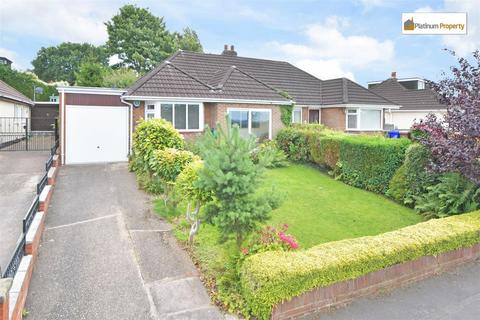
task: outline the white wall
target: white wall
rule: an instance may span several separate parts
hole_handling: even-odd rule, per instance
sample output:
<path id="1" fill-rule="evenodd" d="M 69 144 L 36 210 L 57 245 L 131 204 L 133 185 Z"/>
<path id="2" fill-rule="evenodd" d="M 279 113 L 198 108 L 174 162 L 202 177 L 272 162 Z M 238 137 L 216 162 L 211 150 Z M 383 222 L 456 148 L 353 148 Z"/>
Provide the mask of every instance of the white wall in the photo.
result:
<path id="1" fill-rule="evenodd" d="M 392 111 L 390 114 L 387 110 L 385 113 L 385 123 L 394 125 L 396 129 L 403 131 L 409 130 L 416 120 L 417 122 L 425 117 L 430 112 L 420 111 L 411 111 L 407 112 L 403 111 Z M 432 112 L 438 117 L 442 117 L 446 112 L 436 112 Z"/>
<path id="2" fill-rule="evenodd" d="M 23 119 L 11 119 L 14 118 L 30 118 L 30 108 L 27 106 L 19 104 L 12 102 L 0 100 L 0 133 L 23 133 L 25 129 L 24 130 L 25 120 Z M 29 127 L 30 129 L 30 122 Z"/>

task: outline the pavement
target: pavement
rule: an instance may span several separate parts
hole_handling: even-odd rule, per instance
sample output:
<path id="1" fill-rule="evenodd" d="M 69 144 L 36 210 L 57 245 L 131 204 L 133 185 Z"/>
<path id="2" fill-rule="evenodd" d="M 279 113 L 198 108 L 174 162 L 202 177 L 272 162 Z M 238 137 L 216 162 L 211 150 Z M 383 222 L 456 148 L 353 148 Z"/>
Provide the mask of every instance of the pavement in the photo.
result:
<path id="1" fill-rule="evenodd" d="M 0 154 L 0 246 L 0 268 L 4 271 L 10 259 L 16 244 L 22 232 L 22 221 L 28 210 L 36 194 L 36 186 L 42 176 L 45 172 L 45 163 L 50 155 L 49 151 L 2 151 Z"/>
<path id="2" fill-rule="evenodd" d="M 25 306 L 29 319 L 175 319 L 224 319 L 222 313 L 213 306 L 196 269 L 187 255 L 177 244 L 171 233 L 171 226 L 157 217 L 153 212 L 150 197 L 137 189 L 134 174 L 127 172 L 127 163 L 69 166 L 61 167 L 47 217 L 46 226 Z"/>
<path id="3" fill-rule="evenodd" d="M 386 320 L 476 320 L 480 319 L 480 259 L 453 270 L 413 284 L 407 287 L 397 289 L 385 294 L 357 300 L 347 306 L 333 311 L 329 313 L 315 314 L 304 317 L 301 320 Z"/>

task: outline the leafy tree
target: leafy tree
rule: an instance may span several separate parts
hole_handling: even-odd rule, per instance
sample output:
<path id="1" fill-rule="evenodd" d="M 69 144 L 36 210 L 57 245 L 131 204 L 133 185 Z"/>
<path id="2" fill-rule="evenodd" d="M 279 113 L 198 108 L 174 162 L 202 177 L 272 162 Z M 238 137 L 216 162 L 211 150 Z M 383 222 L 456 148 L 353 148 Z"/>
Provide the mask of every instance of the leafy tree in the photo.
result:
<path id="1" fill-rule="evenodd" d="M 220 125 L 216 133 L 207 130 L 200 143 L 201 156 L 204 160 L 204 167 L 199 173 L 198 187 L 205 192 L 212 194 L 215 200 L 205 205 L 205 222 L 218 226 L 221 237 L 221 241 L 225 241 L 233 235 L 239 249 L 247 235 L 257 228 L 257 224 L 268 219 L 271 208 L 267 200 L 263 197 L 259 197 L 256 193 L 263 170 L 264 172 L 263 160 L 256 164 L 252 161 L 250 154 L 255 147 L 255 137 L 244 139 L 240 136 L 238 126 L 231 127 L 230 122 L 227 118 L 227 126 L 225 131 Z"/>
<path id="2" fill-rule="evenodd" d="M 431 113 L 423 122 L 414 124 L 413 131 L 417 132 L 416 136 L 419 141 L 430 149 L 433 161 L 430 168 L 435 172 L 445 173 L 450 172 L 457 172 L 471 179 L 478 184 L 480 183 L 480 97 L 480 54 L 478 50 L 473 53 L 474 62 L 472 65 L 466 58 L 458 58 L 459 67 L 451 67 L 453 77 L 447 77 L 438 82 L 429 82 L 432 88 L 447 106 L 447 112 L 444 118 L 440 119 Z"/>
<path id="3" fill-rule="evenodd" d="M 38 79 L 36 75 L 30 72 L 22 72 L 0 64 L 0 79 L 23 94 L 29 98 L 33 100 L 33 93 L 34 87 L 43 87 L 43 93 L 35 95 L 36 101 L 49 101 L 49 97 L 52 95 L 58 95 L 58 93 L 55 86 L 46 83 Z"/>
<path id="4" fill-rule="evenodd" d="M 175 32 L 173 34 L 173 38 L 174 46 L 175 50 L 181 49 L 184 50 L 196 52 L 203 52 L 203 48 L 196 32 L 190 28 L 186 27 L 188 28 L 183 29 L 183 34 Z"/>
<path id="5" fill-rule="evenodd" d="M 48 82 L 53 81 L 67 81 L 71 84 L 74 84 L 76 79 L 75 75 L 79 70 L 81 65 L 87 62 L 98 63 L 104 65 L 108 65 L 108 57 L 106 51 L 103 47 L 99 47 L 86 43 L 81 44 L 79 43 L 64 42 L 57 46 L 47 47 L 42 47 L 38 52 L 36 57 L 32 62 L 34 73 L 41 79 Z"/>
<path id="6" fill-rule="evenodd" d="M 138 78 L 138 73 L 132 69 L 122 68 L 117 69 L 111 69 L 107 71 L 103 78 L 103 86 L 113 88 L 126 88 L 135 82 Z"/>
<path id="7" fill-rule="evenodd" d="M 97 87 L 101 87 L 104 82 L 104 75 L 106 71 L 104 67 L 98 63 L 86 63 L 81 66 L 79 72 L 76 73 L 76 85 L 82 86 Z"/>
<path id="8" fill-rule="evenodd" d="M 108 35 L 107 47 L 112 55 L 117 54 L 121 61 L 117 66 L 130 67 L 137 71 L 142 73 L 151 69 L 170 55 L 173 51 L 173 41 L 172 37 L 166 29 L 163 18 L 154 16 L 148 9 L 138 7 L 134 5 L 126 5 L 121 7 L 119 13 L 106 23 Z"/>

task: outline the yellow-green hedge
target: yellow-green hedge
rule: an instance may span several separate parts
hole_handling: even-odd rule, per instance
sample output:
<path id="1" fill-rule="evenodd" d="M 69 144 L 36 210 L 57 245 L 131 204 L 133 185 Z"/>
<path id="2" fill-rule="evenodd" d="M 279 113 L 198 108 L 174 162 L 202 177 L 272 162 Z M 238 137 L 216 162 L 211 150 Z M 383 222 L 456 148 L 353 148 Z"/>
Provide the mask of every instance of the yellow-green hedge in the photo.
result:
<path id="1" fill-rule="evenodd" d="M 338 282 L 356 278 L 362 275 L 388 267 L 402 262 L 414 260 L 423 256 L 436 255 L 463 247 L 471 246 L 480 242 L 480 210 L 470 213 L 436 220 L 432 220 L 376 236 L 370 236 L 325 243 L 304 251 L 290 252 L 279 252 L 275 251 L 262 253 L 247 258 L 242 267 L 242 289 L 252 311 L 260 319 L 268 319 L 274 305 L 308 291 L 316 287 L 323 287 Z"/>

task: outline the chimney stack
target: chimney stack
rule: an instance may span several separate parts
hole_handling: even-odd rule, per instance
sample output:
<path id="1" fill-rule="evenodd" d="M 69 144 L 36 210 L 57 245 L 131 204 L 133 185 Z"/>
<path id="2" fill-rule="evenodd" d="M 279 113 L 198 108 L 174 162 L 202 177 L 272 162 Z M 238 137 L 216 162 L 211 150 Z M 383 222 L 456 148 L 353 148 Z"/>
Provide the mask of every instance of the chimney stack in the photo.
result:
<path id="1" fill-rule="evenodd" d="M 224 51 L 223 49 L 222 55 L 235 56 L 237 56 L 237 52 L 234 49 L 234 45 L 230 45 L 230 49 L 229 50 L 228 45 L 225 44 L 224 47 Z"/>
<path id="2" fill-rule="evenodd" d="M 392 72 L 391 73 L 391 77 L 392 79 L 396 79 L 396 72 L 394 71 Z"/>

